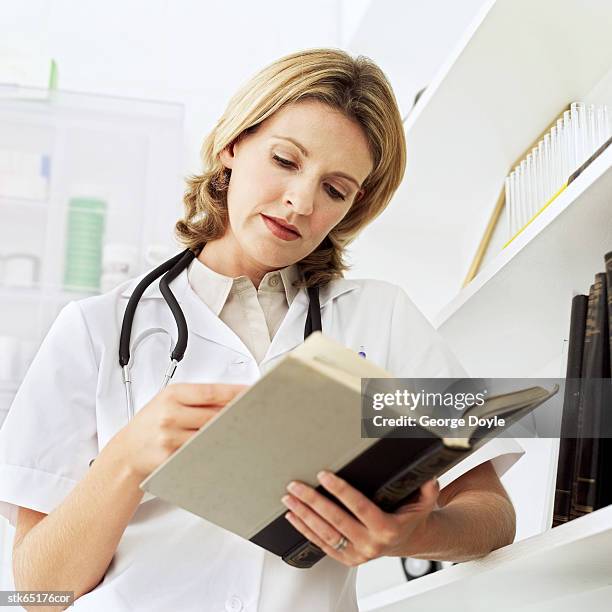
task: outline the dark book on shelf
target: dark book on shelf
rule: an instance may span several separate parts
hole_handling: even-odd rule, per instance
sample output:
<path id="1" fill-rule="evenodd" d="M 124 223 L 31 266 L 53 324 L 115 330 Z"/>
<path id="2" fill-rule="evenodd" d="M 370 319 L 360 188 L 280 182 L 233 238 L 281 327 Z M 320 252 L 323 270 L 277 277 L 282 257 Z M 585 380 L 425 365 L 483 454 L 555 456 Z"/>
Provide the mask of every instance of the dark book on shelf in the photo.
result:
<path id="1" fill-rule="evenodd" d="M 553 527 L 566 522 L 570 520 L 570 511 L 572 495 L 572 489 L 575 477 L 574 471 L 578 432 L 578 416 L 580 392 L 580 379 L 582 371 L 583 349 L 588 301 L 588 295 L 578 294 L 572 300 L 571 311 L 567 366 L 566 371 L 566 383 L 563 409 L 555 495 L 553 511 Z"/>
<path id="2" fill-rule="evenodd" d="M 604 255 L 605 266 L 606 272 L 607 294 L 608 329 L 609 335 L 609 347 L 611 358 L 611 365 L 612 363 L 612 250 Z M 609 374 L 612 378 L 612 364 L 611 366 Z"/>
<path id="3" fill-rule="evenodd" d="M 606 433 L 601 439 L 601 450 L 599 458 L 598 485 L 596 504 L 596 509 L 612 504 L 612 440 L 609 436 L 612 431 L 612 404 L 611 387 L 607 385 L 604 389 L 604 408 L 602 416 L 602 431 Z M 604 370 L 607 365 L 607 371 L 603 375 L 612 379 L 612 251 L 604 255 L 605 262 L 606 296 L 607 314 L 606 321 L 607 325 L 606 334 L 608 340 L 607 347 L 607 354 L 604 360 Z"/>
<path id="4" fill-rule="evenodd" d="M 609 378 L 610 368 L 610 357 L 607 304 L 606 277 L 605 273 L 598 273 L 595 277 L 595 283 L 591 286 L 586 323 L 582 369 L 583 388 L 580 396 L 579 425 L 580 436 L 578 439 L 575 468 L 575 480 L 573 491 L 570 518 L 575 518 L 596 509 L 601 499 L 600 483 L 598 481 L 603 470 L 603 451 L 605 447 L 600 436 L 602 429 L 602 418 L 606 418 L 610 409 L 606 402 L 605 387 L 593 381 Z"/>

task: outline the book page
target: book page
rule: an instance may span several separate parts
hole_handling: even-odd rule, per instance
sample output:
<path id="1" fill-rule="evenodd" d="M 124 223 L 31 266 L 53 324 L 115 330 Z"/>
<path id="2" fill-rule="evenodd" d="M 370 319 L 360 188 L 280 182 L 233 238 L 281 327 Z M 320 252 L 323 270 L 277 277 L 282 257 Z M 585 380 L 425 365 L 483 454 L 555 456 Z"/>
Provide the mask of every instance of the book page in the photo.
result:
<path id="1" fill-rule="evenodd" d="M 206 425 L 142 483 L 141 488 L 182 507 L 214 523 L 248 539 L 286 510 L 280 500 L 288 483 L 295 478 L 317 486 L 316 473 L 322 469 L 336 471 L 375 443 L 377 439 L 361 438 L 361 396 L 359 387 L 345 384 L 329 374 L 296 358 L 291 353 L 232 404 Z"/>

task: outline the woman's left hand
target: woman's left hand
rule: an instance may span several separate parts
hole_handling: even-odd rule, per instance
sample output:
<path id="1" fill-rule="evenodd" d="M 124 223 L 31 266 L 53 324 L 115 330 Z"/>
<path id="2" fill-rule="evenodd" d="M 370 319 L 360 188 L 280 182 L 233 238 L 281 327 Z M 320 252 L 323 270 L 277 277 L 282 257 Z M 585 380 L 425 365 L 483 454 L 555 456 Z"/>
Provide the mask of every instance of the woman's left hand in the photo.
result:
<path id="1" fill-rule="evenodd" d="M 320 484 L 347 507 L 354 516 L 307 484 L 295 481 L 288 485 L 289 494 L 283 497 L 282 502 L 291 510 L 285 516 L 295 528 L 332 558 L 347 566 L 356 566 L 373 559 L 384 556 L 404 556 L 416 531 L 424 526 L 428 516 L 435 508 L 440 489 L 436 479 L 426 482 L 420 489 L 420 495 L 415 501 L 404 505 L 393 513 L 386 513 L 344 480 L 330 472 L 325 471 L 318 474 Z M 334 548 L 344 537 L 348 541 L 342 550 Z"/>

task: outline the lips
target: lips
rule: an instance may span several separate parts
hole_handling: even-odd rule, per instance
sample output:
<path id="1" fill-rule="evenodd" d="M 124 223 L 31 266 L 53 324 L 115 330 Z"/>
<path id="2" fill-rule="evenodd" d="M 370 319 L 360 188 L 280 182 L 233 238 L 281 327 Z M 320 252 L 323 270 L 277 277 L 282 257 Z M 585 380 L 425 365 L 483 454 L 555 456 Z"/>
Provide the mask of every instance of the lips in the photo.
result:
<path id="1" fill-rule="evenodd" d="M 290 231 L 294 232 L 298 236 L 302 236 L 298 230 L 295 226 L 288 223 L 281 218 L 274 217 L 262 214 L 263 216 L 273 221 L 282 227 Z"/>
<path id="2" fill-rule="evenodd" d="M 264 224 L 273 235 L 280 239 L 284 241 L 294 241 L 299 240 L 301 236 L 293 230 L 286 227 L 280 224 L 273 220 L 274 218 L 267 217 L 266 215 L 261 214 L 261 217 Z"/>

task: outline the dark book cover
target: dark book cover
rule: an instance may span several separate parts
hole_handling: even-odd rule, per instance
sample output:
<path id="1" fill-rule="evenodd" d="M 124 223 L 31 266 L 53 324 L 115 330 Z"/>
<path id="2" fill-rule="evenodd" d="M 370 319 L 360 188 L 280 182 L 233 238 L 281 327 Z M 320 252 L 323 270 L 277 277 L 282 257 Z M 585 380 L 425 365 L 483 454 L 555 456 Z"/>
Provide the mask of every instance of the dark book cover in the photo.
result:
<path id="1" fill-rule="evenodd" d="M 604 255 L 606 273 L 607 293 L 607 301 L 608 323 L 609 345 L 610 356 L 612 353 L 612 251 Z M 612 377 L 612 364 L 611 366 L 609 374 Z M 612 357 L 610 362 L 612 363 Z"/>
<path id="2" fill-rule="evenodd" d="M 573 470 L 574 480 L 571 489 L 570 521 L 586 513 L 578 510 L 576 506 L 577 484 L 577 479 L 580 466 L 580 460 L 582 448 L 585 444 L 584 437 L 584 409 L 585 403 L 581 387 L 578 403 L 578 414 L 577 437 Z M 593 283 L 589 289 L 587 305 L 587 312 L 585 324 L 585 336 L 583 345 L 582 366 L 580 377 L 583 378 L 585 374 L 587 354 L 590 350 L 592 339 L 590 333 L 587 337 L 587 329 L 592 322 L 594 317 L 595 287 Z"/>
<path id="3" fill-rule="evenodd" d="M 580 379 L 582 371 L 583 349 L 588 301 L 588 296 L 580 294 L 573 297 L 571 308 L 568 354 L 566 373 L 566 383 L 560 437 L 560 442 L 553 513 L 553 527 L 569 521 L 572 495 L 572 489 L 575 477 L 574 471 L 578 432 L 578 416 L 580 393 Z"/>
<path id="4" fill-rule="evenodd" d="M 612 504 L 612 438 L 609 437 L 612 431 L 612 387 L 608 385 L 603 388 L 604 398 L 603 403 L 602 426 L 601 450 L 599 460 L 597 497 L 596 504 L 597 509 Z M 604 340 L 607 336 L 608 341 L 603 348 L 608 351 L 604 358 L 604 376 L 612 379 L 612 251 L 604 255 L 605 265 L 607 316 L 605 317 Z"/>
<path id="5" fill-rule="evenodd" d="M 609 339 L 607 331 L 606 278 L 605 273 L 598 273 L 595 277 L 595 282 L 590 293 L 585 334 L 582 376 L 589 384 L 583 384 L 580 413 L 581 417 L 576 469 L 575 494 L 572 503 L 571 518 L 591 512 L 597 508 L 598 492 L 598 474 L 601 462 L 600 449 L 601 418 L 605 408 L 601 385 L 597 385 L 594 381 L 609 377 Z"/>

